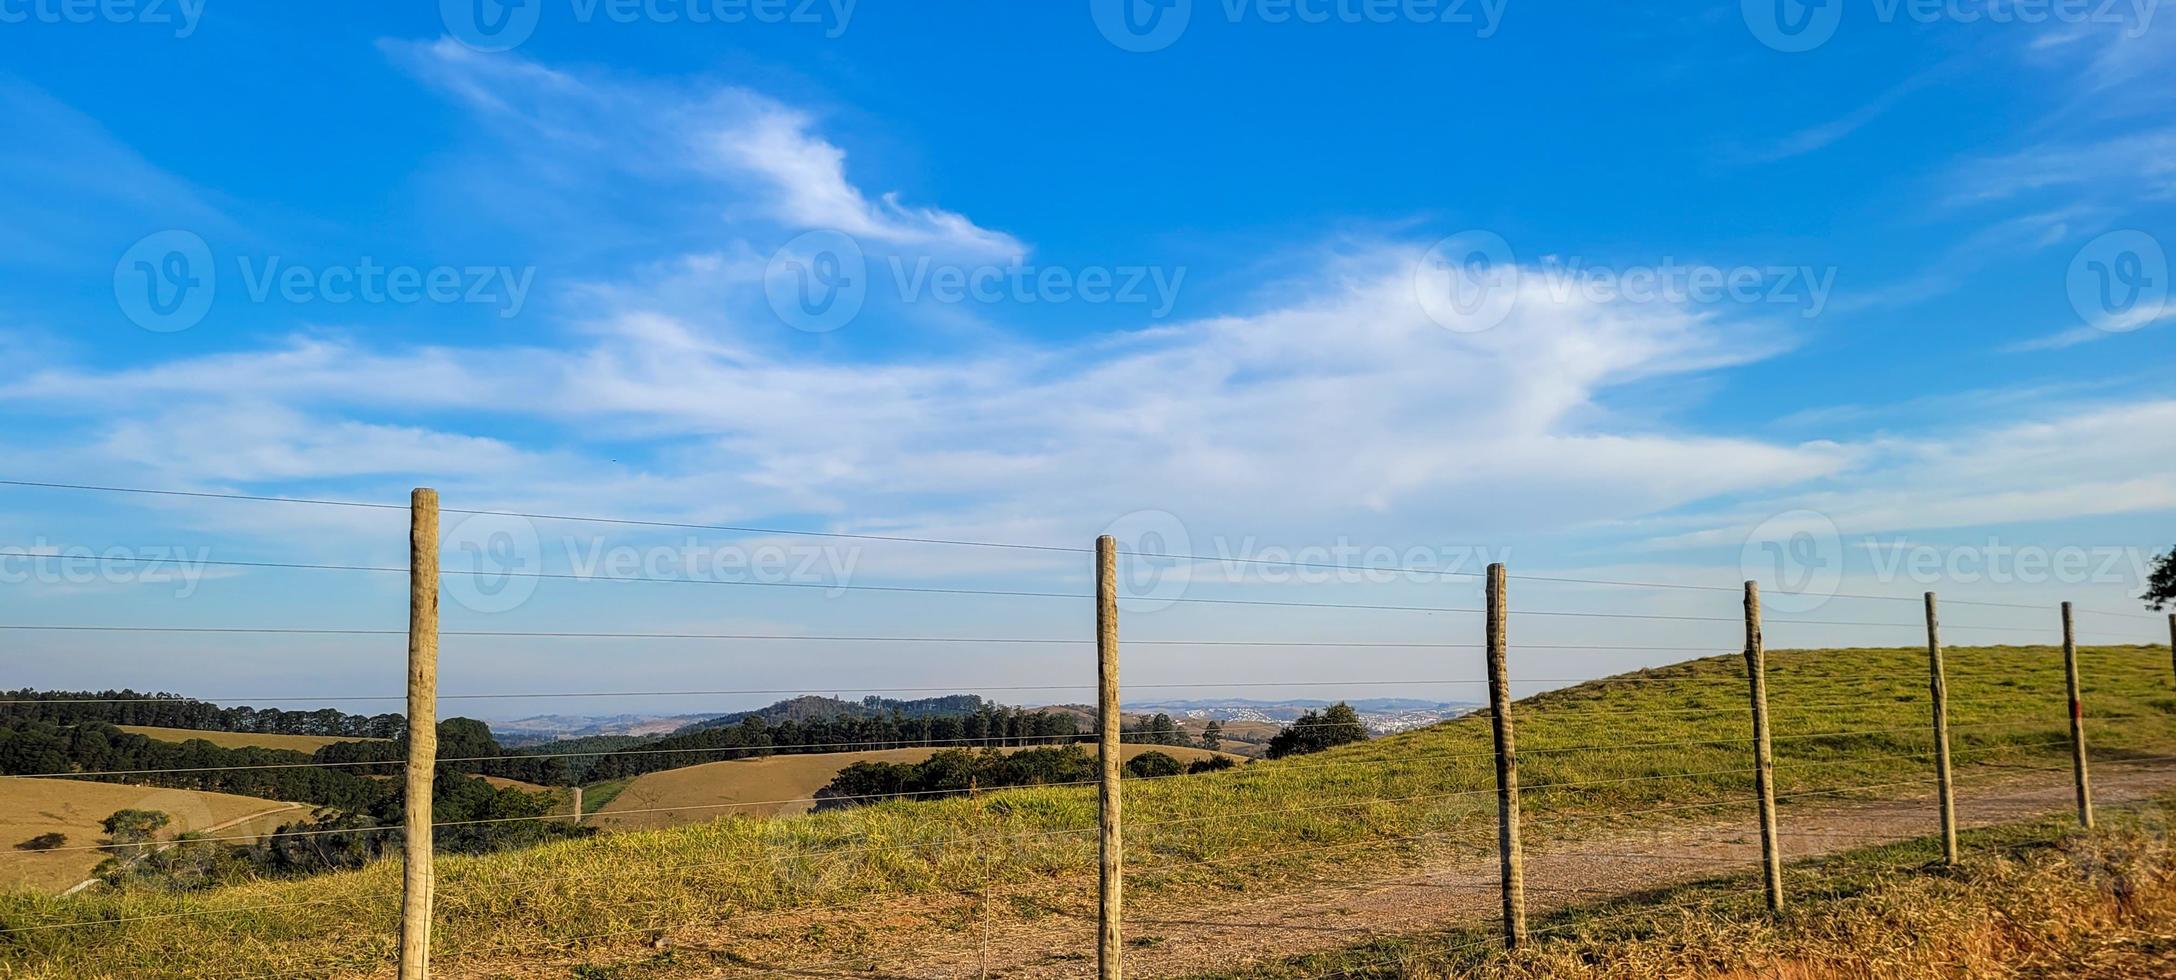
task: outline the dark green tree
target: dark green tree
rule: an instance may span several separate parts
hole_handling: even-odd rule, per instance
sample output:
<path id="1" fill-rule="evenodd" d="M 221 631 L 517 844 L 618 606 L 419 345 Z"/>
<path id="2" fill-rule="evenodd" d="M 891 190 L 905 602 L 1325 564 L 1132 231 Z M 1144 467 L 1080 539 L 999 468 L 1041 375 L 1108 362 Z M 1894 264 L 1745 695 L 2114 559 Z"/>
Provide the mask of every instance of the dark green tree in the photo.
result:
<path id="1" fill-rule="evenodd" d="M 1210 720 L 1199 738 L 1201 748 L 1214 751 L 1220 750 L 1222 739 L 1222 728 L 1218 721 Z"/>
<path id="2" fill-rule="evenodd" d="M 2172 548 L 2168 553 L 2155 559 L 2155 566 L 2150 573 L 2143 598 L 2150 609 L 2161 610 L 2176 602 L 2176 548 Z"/>
<path id="3" fill-rule="evenodd" d="M 1322 751 L 1335 746 L 1363 741 L 1368 738 L 1368 731 L 1354 709 L 1340 701 L 1319 713 L 1308 711 L 1271 739 L 1264 754 L 1271 759 Z"/>
<path id="4" fill-rule="evenodd" d="M 1124 769 L 1126 777 L 1145 778 L 1156 778 L 1180 775 L 1186 770 L 1173 756 L 1157 751 L 1148 751 L 1139 754 L 1126 762 Z"/>

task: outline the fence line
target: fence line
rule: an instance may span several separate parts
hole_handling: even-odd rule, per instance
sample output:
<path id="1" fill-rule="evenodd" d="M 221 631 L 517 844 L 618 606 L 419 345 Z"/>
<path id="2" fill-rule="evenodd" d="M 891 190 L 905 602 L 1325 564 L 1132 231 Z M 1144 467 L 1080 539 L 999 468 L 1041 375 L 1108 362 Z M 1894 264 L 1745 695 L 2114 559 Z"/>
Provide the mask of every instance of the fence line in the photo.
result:
<path id="1" fill-rule="evenodd" d="M 408 511 L 410 518 L 410 561 L 406 567 L 251 561 L 206 561 L 202 564 L 238 567 L 407 573 L 411 587 L 408 629 L 321 629 L 281 627 L 121 626 L 50 624 L 0 624 L 0 630 L 67 632 L 273 634 L 282 635 L 405 635 L 408 639 L 407 760 L 290 763 L 40 774 L 48 778 L 111 778 L 257 769 L 321 768 L 401 765 L 404 782 L 402 888 L 398 958 L 399 980 L 425 980 L 429 977 L 434 903 L 438 881 L 433 864 L 433 834 L 443 828 L 565 819 L 565 814 L 432 822 L 433 777 L 439 766 L 530 759 L 610 758 L 615 756 L 733 754 L 795 749 L 848 750 L 859 746 L 916 747 L 971 745 L 1022 748 L 1038 744 L 1077 745 L 1092 737 L 1098 742 L 1096 778 L 1047 784 L 1050 788 L 1097 786 L 1096 827 L 1000 834 L 990 833 L 990 796 L 971 779 L 965 793 L 976 816 L 974 836 L 944 840 L 871 843 L 793 851 L 799 856 L 929 850 L 956 845 L 973 845 L 979 853 L 981 875 L 971 895 L 980 918 L 983 949 L 982 970 L 988 972 L 992 924 L 990 844 L 996 840 L 1098 836 L 1097 959 L 1101 980 L 1118 980 L 1125 975 L 1124 889 L 1127 878 L 1124 788 L 1184 777 L 1159 775 L 1124 776 L 1123 746 L 1159 745 L 1158 736 L 1187 734 L 1186 728 L 1124 730 L 1119 679 L 1120 635 L 1117 562 L 1120 556 L 1378 571 L 1420 571 L 1376 566 L 1327 565 L 1307 562 L 1122 551 L 1108 534 L 1086 548 L 889 535 L 760 528 L 446 508 L 445 513 L 705 530 L 750 534 L 792 534 L 913 544 L 1015 549 L 1094 557 L 1095 590 L 1092 594 L 1022 590 L 728 581 L 516 571 L 491 574 L 533 578 L 700 584 L 758 585 L 909 594 L 1094 600 L 1096 629 L 1093 637 L 972 637 L 673 632 L 441 630 L 438 623 L 439 593 L 444 576 L 465 573 L 440 569 L 439 504 L 435 491 L 419 487 L 406 508 L 399 505 L 184 491 L 166 491 L 0 480 L 0 485 Z M 1142 830 L 1212 821 L 1496 795 L 1498 820 L 1493 834 L 1501 909 L 1501 944 L 1515 951 L 1540 936 L 1574 927 L 1573 923 L 1528 930 L 1526 894 L 1593 895 L 1608 893 L 1605 887 L 1526 885 L 1521 829 L 1528 822 L 1521 805 L 1524 793 L 1583 794 L 1600 788 L 1751 774 L 1754 795 L 1607 812 L 1608 818 L 1729 808 L 1750 809 L 1760 834 L 1760 870 L 1768 910 L 1779 911 L 1787 904 L 1782 838 L 1832 838 L 1836 835 L 1781 829 L 1778 801 L 1806 800 L 1934 784 L 1938 836 L 1945 863 L 1957 864 L 1960 852 L 1956 786 L 2028 772 L 2071 772 L 2075 783 L 2078 823 L 2089 830 L 2095 824 L 2086 734 L 2088 723 L 2109 724 L 2151 716 L 2088 717 L 2081 679 L 2075 613 L 2149 619 L 2159 617 L 2103 610 L 2075 610 L 2070 602 L 2061 603 L 2060 641 L 2068 707 L 2068 739 L 1964 745 L 1963 754 L 2037 750 L 2068 742 L 2072 758 L 2069 768 L 2022 766 L 1953 774 L 1952 734 L 2047 726 L 2046 720 L 2024 719 L 1952 725 L 1948 717 L 1953 708 L 2011 704 L 2005 700 L 1951 698 L 1940 628 L 2049 635 L 2052 631 L 2026 626 L 1939 623 L 1934 592 L 1919 597 L 1837 594 L 1831 598 L 1923 602 L 1924 623 L 1788 619 L 1768 619 L 1765 623 L 1895 629 L 1924 627 L 1927 657 L 1925 698 L 1770 704 L 1768 681 L 1773 672 L 1768 664 L 1759 586 L 1747 581 L 1741 589 L 1682 583 L 1636 582 L 1540 575 L 1510 575 L 1502 564 L 1492 564 L 1485 573 L 1430 572 L 1445 577 L 1483 578 L 1486 607 L 1269 600 L 1200 596 L 1160 597 L 1167 601 L 1222 605 L 1379 611 L 1478 614 L 1483 617 L 1481 642 L 1295 641 L 1150 638 L 1125 642 L 1157 647 L 1481 650 L 1485 680 L 1297 682 L 1257 681 L 1139 684 L 1128 690 L 1215 687 L 1327 687 L 1339 685 L 1482 685 L 1488 689 L 1492 747 L 1487 751 L 1312 764 L 1285 764 L 1273 771 L 1240 771 L 1221 786 L 1245 787 L 1251 777 L 1315 768 L 1366 769 L 1383 766 L 1381 793 L 1405 775 L 1403 766 L 1417 769 L 1462 759 L 1491 759 L 1494 764 L 1494 787 L 1401 797 L 1386 796 L 1292 807 L 1243 809 L 1181 818 L 1132 821 L 1137 840 Z M 639 749 L 448 758 L 437 758 L 437 654 L 441 637 L 472 637 L 1001 644 L 1096 645 L 1098 670 L 1095 731 L 1086 733 L 732 746 L 698 749 Z M 1549 721 L 1635 715 L 1643 717 L 1695 715 L 1729 717 L 1746 710 L 1751 722 L 1750 738 L 1683 739 L 1527 747 L 1523 755 L 1572 757 L 1578 753 L 1697 747 L 1745 747 L 1751 750 L 1752 766 L 1521 783 L 1512 686 L 1578 683 L 1586 678 L 1512 678 L 1508 623 L 1520 616 L 1647 622 L 1740 624 L 1746 630 L 1743 657 L 1748 700 L 1745 706 L 1582 710 L 1581 704 L 1550 704 Z M 1931 738 L 1929 748 L 1828 760 L 1785 760 L 1785 770 L 1900 760 L 1931 765 L 1931 772 L 1920 778 L 1777 792 L 1775 745 L 1823 739 L 1846 739 L 1902 734 Z M 1743 616 L 1511 608 L 1506 585 L 1511 580 L 1562 584 L 1708 592 L 1743 592 Z M 1489 835 L 1467 827 L 1224 856 L 1146 862 L 1132 866 L 1135 875 L 1158 875 L 1195 867 L 1228 867 L 1338 850 L 1396 847 L 1440 840 L 1484 842 Z M 1925 713 L 1922 724 L 1806 732 L 1774 732 L 1770 713 L 1804 716 L 1820 712 L 1869 713 L 1897 709 Z M 0 935 L 289 909 L 325 904 L 336 900 L 322 900 L 3 927 Z M 624 809 L 617 813 L 642 814 L 820 803 L 826 799 L 857 802 L 960 795 L 956 789 L 925 790 Z M 800 688 L 700 692 L 683 691 L 447 694 L 446 699 L 497 699 L 799 693 Z M 1544 846 L 1535 854 L 1689 863 L 1716 861 L 1734 866 L 1753 863 L 1751 858 L 1632 852 L 1626 849 L 1557 849 Z M 506 882 L 527 886 L 724 867 L 734 863 L 722 861 L 662 868 L 632 868 L 603 874 L 523 877 Z M 1517 650 L 1647 653 L 1675 652 L 1730 656 L 1710 646 L 1643 646 L 1535 644 Z M 0 705 L 31 705 L 51 703 L 194 703 L 202 698 L 0 699 Z M 294 836 L 392 833 L 390 826 L 293 831 Z M 1954 599 L 1952 605 L 2044 611 L 2039 605 Z M 2176 756 L 2135 756 L 2102 761 L 2118 767 L 2176 760 Z M 1786 675 L 1796 678 L 1832 679 L 1816 665 L 1793 664 Z M 1005 686 L 988 690 L 1041 691 L 1087 690 L 1086 685 Z M 910 693 L 955 690 L 949 687 L 871 688 L 869 693 Z M 1874 679 L 1918 678 L 1922 675 L 1853 673 L 1835 678 Z M 258 701 L 392 700 L 391 695 L 333 699 L 271 698 Z M 148 841 L 139 844 L 100 844 L 100 849 L 171 846 L 172 842 Z M 1288 733 L 1345 725 L 1296 723 L 1280 727 Z M 1225 922 L 1208 924 L 1236 928 L 1288 928 L 1284 925 Z M 2176 615 L 2170 615 L 2172 673 L 2176 673 Z M 1582 927 L 1645 911 L 1635 909 L 1575 924 Z M 262 834 L 197 838 L 193 841 L 257 840 Z M 57 556 L 0 551 L 0 556 L 47 560 Z M 780 916 L 811 911 L 804 906 L 776 909 Z M 468 955 L 495 947 L 471 947 L 447 955 Z M 1992 795 L 1969 798 L 1981 802 L 2005 798 Z M 1897 837 L 1898 841 L 1925 839 L 1920 835 Z M 468 885 L 467 876 L 446 879 Z M 554 946 L 582 940 L 550 940 Z M 744 921 L 745 914 L 720 921 Z"/>

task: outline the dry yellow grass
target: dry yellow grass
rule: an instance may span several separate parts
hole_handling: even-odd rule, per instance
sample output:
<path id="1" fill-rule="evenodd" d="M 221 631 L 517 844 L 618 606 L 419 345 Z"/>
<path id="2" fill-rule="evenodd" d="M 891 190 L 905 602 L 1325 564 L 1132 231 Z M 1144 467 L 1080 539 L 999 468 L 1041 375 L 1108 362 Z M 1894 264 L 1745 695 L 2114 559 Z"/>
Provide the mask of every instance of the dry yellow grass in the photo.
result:
<path id="1" fill-rule="evenodd" d="M 595 824 L 615 830 L 647 830 L 704 822 L 728 815 L 760 817 L 809 812 L 813 807 L 812 798 L 844 768 L 858 762 L 914 763 L 928 758 L 940 748 L 911 748 L 847 753 L 786 754 L 753 759 L 733 760 L 647 774 L 637 778 L 597 814 Z M 1200 749 L 1150 745 L 1127 745 L 1122 747 L 1127 760 L 1147 750 L 1159 751 L 1186 763 L 1220 754 Z M 669 809 L 701 806 L 706 809 Z"/>
<path id="2" fill-rule="evenodd" d="M 200 739 L 224 748 L 247 748 L 252 747 L 298 751 L 308 753 L 330 744 L 374 740 L 362 738 L 206 731 L 145 726 L 118 726 L 124 731 L 145 736 L 156 740 L 177 743 Z"/>
<path id="3" fill-rule="evenodd" d="M 87 878 L 105 854 L 98 850 L 21 851 L 13 845 L 46 833 L 65 833 L 69 849 L 92 845 L 103 839 L 100 821 L 121 809 L 157 810 L 173 816 L 167 835 L 212 827 L 257 814 L 275 811 L 260 819 L 246 821 L 219 832 L 221 836 L 270 832 L 281 822 L 294 820 L 306 812 L 279 802 L 237 795 L 75 780 L 22 778 L 8 780 L 6 794 L 0 794 L 0 863 L 0 883 L 48 891 L 63 890 Z"/>

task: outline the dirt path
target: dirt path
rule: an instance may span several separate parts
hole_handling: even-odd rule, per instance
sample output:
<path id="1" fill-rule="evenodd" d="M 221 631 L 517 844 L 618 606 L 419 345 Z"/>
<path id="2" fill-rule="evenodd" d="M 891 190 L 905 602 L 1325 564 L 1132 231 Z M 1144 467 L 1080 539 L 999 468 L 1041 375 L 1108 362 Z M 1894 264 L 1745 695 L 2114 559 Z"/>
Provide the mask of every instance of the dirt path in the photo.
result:
<path id="1" fill-rule="evenodd" d="M 1181 977 L 1350 947 L 1379 937 L 1493 921 L 1501 912 L 1495 862 L 1475 860 L 1470 852 L 1428 861 L 1379 880 L 1291 891 L 1250 900 L 1219 893 L 1213 904 L 1162 894 L 1128 906 L 1126 973 L 1137 977 Z M 688 952 L 728 954 L 747 969 L 645 972 L 644 977 L 852 977 L 864 980 L 927 980 L 985 976 L 1021 980 L 1094 977 L 1094 915 L 1049 908 L 1033 918 L 1000 915 L 985 937 L 972 896 L 866 906 L 856 912 L 859 922 L 897 944 L 873 963 L 864 955 L 851 964 L 824 964 L 826 942 L 808 942 L 808 923 L 784 923 L 761 934 L 675 934 L 672 945 Z M 1555 908 L 1756 869 L 1761 856 L 1756 827 L 1745 805 L 1713 809 L 1719 816 L 1646 831 L 1529 846 L 1526 865 L 1529 913 L 1534 919 Z M 1934 833 L 1937 823 L 1931 790 L 1922 794 L 1882 800 L 1825 803 L 1817 797 L 1784 800 L 1780 841 L 1787 859 L 1795 860 Z M 2076 803 L 2068 771 L 1977 772 L 1959 779 L 1959 823 L 1966 828 L 2024 821 L 2071 811 Z M 2100 762 L 2095 770 L 2095 802 L 2112 806 L 2176 789 L 2176 765 Z M 439 972 L 450 978 L 566 976 L 567 963 L 448 961 Z"/>

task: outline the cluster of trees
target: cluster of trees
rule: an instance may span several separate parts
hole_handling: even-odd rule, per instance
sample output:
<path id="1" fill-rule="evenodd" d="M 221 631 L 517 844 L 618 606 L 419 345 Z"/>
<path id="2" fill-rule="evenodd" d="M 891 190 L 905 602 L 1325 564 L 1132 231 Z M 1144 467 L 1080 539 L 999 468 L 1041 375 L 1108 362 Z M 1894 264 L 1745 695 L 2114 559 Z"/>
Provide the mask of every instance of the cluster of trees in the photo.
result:
<path id="1" fill-rule="evenodd" d="M 1265 750 L 1266 757 L 1272 759 L 1321 751 L 1339 745 L 1365 741 L 1369 736 L 1367 728 L 1349 704 L 1339 702 L 1319 712 L 1308 711 L 1273 737 Z"/>
<path id="2" fill-rule="evenodd" d="M 1121 728 L 1123 741 L 1136 744 L 1155 744 L 1220 750 L 1224 739 L 1220 722 L 1210 720 L 1198 738 L 1189 735 L 1177 720 L 1164 713 L 1158 713 Z"/>
<path id="3" fill-rule="evenodd" d="M 126 689 L 94 692 L 39 691 L 23 689 L 5 692 L 0 699 L 16 703 L 0 704 L 0 716 L 60 722 L 98 721 L 113 725 L 163 727 L 212 731 L 390 739 L 405 733 L 405 717 L 399 714 L 356 715 L 329 708 L 301 711 L 242 706 L 229 708 L 168 693 L 144 693 Z"/>
<path id="4" fill-rule="evenodd" d="M 355 810 L 368 809 L 387 794 L 389 782 L 367 778 L 362 772 L 319 768 L 308 753 L 264 748 L 222 748 L 202 739 L 173 744 L 126 732 L 102 722 L 62 723 L 18 717 L 0 718 L 0 773 L 11 775 L 159 770 L 138 775 L 89 777 L 105 781 L 227 793 Z"/>
<path id="5" fill-rule="evenodd" d="M 922 800 L 964 795 L 973 791 L 1013 787 L 1085 784 L 1100 778 L 1097 760 L 1079 744 L 1004 752 L 994 749 L 940 751 L 918 763 L 859 762 L 846 768 L 816 795 L 818 810 L 845 808 L 903 798 Z M 1161 777 L 1229 769 L 1235 764 L 1224 756 L 1185 765 L 1170 755 L 1152 750 L 1138 754 L 1125 764 L 1126 777 Z"/>
<path id="6" fill-rule="evenodd" d="M 780 701 L 761 709 L 732 713 L 688 725 L 675 734 L 735 725 L 752 716 L 773 724 L 791 721 L 802 722 L 850 717 L 873 718 L 892 716 L 911 718 L 972 715 L 995 706 L 977 695 L 950 695 L 921 699 L 903 700 L 871 695 L 856 702 L 821 696 L 804 696 Z"/>
<path id="7" fill-rule="evenodd" d="M 110 855 L 93 874 L 112 887 L 177 891 L 222 886 L 263 878 L 290 878 L 359 867 L 399 852 L 403 843 L 399 795 L 387 797 L 391 805 L 363 813 L 321 809 L 309 819 L 283 824 L 262 841 L 231 843 L 200 832 L 185 833 L 162 847 L 129 846 L 150 842 L 170 820 L 162 811 L 120 810 L 104 822 Z M 555 802 L 549 795 L 497 788 L 480 780 L 456 778 L 438 783 L 434 790 L 434 819 L 472 821 L 466 826 L 437 828 L 434 848 L 441 853 L 479 854 L 595 832 L 552 819 Z"/>
<path id="8" fill-rule="evenodd" d="M 25 775 L 110 772 L 123 775 L 73 777 L 116 783 L 219 792 L 316 805 L 310 818 L 287 825 L 263 844 L 239 847 L 198 840 L 201 861 L 187 866 L 176 880 L 201 878 L 206 866 L 282 875 L 358 866 L 397 845 L 405 804 L 405 784 L 397 779 L 372 778 L 371 772 L 394 773 L 393 765 L 328 768 L 309 753 L 263 748 L 223 748 L 201 739 L 174 744 L 130 733 L 99 721 L 68 724 L 18 717 L 0 718 L 0 775 Z M 564 822 L 521 819 L 552 814 L 558 804 L 554 795 L 499 788 L 449 767 L 439 772 L 432 794 L 435 820 L 463 825 L 439 828 L 438 848 L 471 854 L 591 831 Z M 441 734 L 463 754 L 490 755 L 473 740 L 478 731 L 489 744 L 488 731 L 478 722 L 458 718 L 441 724 Z M 122 853 L 108 870 L 132 880 L 158 874 L 163 864 L 142 853 Z M 397 743 L 370 742 L 351 744 L 386 747 Z M 357 833 L 322 834 L 327 829 L 353 830 Z"/>
<path id="9" fill-rule="evenodd" d="M 500 777 L 548 786 L 573 785 L 573 777 L 565 759 L 506 751 L 494 738 L 487 724 L 473 719 L 453 718 L 438 723 L 438 758 L 451 761 L 440 762 L 440 771 Z M 404 763 L 408 753 L 408 739 L 405 734 L 392 740 L 332 743 L 317 749 L 312 758 L 321 764 Z M 394 770 L 367 766 L 368 771 L 389 772 Z M 563 748 L 556 744 L 548 751 L 563 752 Z"/>
<path id="10" fill-rule="evenodd" d="M 857 716 L 774 723 L 750 714 L 731 726 L 684 730 L 674 735 L 640 745 L 634 751 L 574 761 L 573 771 L 586 781 L 626 778 L 646 773 L 727 760 L 776 754 L 856 751 L 933 746 L 1014 747 L 1047 746 L 1082 738 L 1078 718 L 1067 713 L 1033 711 L 983 704 L 974 712 L 962 715 L 907 715 Z M 557 753 L 558 744 L 517 750 L 516 756 L 524 752 Z"/>

